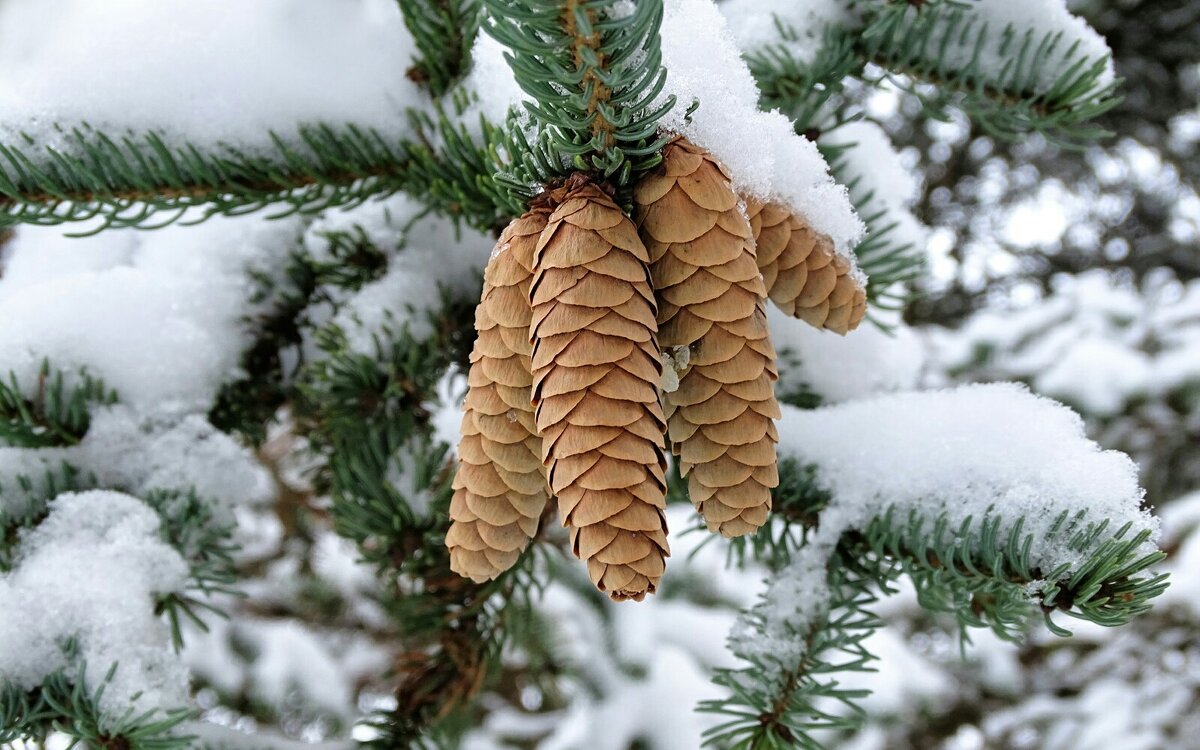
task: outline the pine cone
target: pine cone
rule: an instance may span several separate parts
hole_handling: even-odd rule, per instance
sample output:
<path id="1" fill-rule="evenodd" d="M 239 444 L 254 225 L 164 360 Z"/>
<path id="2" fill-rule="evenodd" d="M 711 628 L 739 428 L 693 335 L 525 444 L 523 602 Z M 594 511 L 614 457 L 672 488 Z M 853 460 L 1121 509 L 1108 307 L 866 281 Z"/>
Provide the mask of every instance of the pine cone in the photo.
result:
<path id="1" fill-rule="evenodd" d="M 866 293 L 861 284 L 851 275 L 849 262 L 836 252 L 832 240 L 826 235 L 818 232 L 790 210 L 776 203 L 765 204 L 748 198 L 747 210 L 757 248 L 757 258 L 770 298 L 786 314 L 801 319 L 818 328 L 824 328 L 843 335 L 859 326 L 866 312 Z"/>
<path id="2" fill-rule="evenodd" d="M 509 224 L 500 237 L 495 252 L 486 269 L 483 292 L 476 313 L 477 338 L 472 352 L 459 449 L 459 464 L 450 511 L 451 524 L 446 537 L 452 570 L 479 583 L 494 578 L 513 565 L 536 531 L 549 496 L 545 470 L 541 460 L 542 441 L 537 432 L 531 400 L 532 380 L 528 334 L 532 313 L 528 302 L 535 246 L 549 216 L 549 207 L 535 208 Z"/>
<path id="3" fill-rule="evenodd" d="M 665 146 L 663 167 L 643 178 L 634 191 L 639 230 L 650 252 L 654 284 L 660 296 L 659 339 L 664 352 L 686 348 L 687 365 L 680 377 L 678 389 L 665 395 L 673 451 L 681 458 L 681 473 L 688 478 L 690 496 L 711 529 L 730 537 L 750 533 L 765 523 L 771 504 L 771 489 L 778 484 L 775 444 L 779 438 L 773 420 L 781 416 L 772 385 L 777 376 L 765 315 L 765 286 L 756 263 L 752 234 L 725 169 L 706 152 L 679 138 Z"/>
<path id="4" fill-rule="evenodd" d="M 633 225 L 618 206 L 596 186 L 575 177 L 538 241 L 531 293 L 534 389 L 537 426 L 543 438 L 542 450 L 552 490 L 557 497 L 563 522 L 570 530 L 574 554 L 586 561 L 591 581 L 615 600 L 640 599 L 656 590 L 669 554 L 665 516 L 665 423 L 657 392 L 662 367 L 656 338 L 655 305 L 645 250 Z"/>

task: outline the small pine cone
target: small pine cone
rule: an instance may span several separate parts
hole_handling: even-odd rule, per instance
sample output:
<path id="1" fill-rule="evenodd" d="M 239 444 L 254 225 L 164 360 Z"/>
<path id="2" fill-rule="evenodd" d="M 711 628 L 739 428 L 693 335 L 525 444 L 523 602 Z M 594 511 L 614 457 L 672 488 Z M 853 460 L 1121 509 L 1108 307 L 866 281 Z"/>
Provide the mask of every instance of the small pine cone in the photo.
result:
<path id="1" fill-rule="evenodd" d="M 543 438 L 543 457 L 564 525 L 570 529 L 574 554 L 586 561 L 591 581 L 615 600 L 640 600 L 657 589 L 669 552 L 665 514 L 665 422 L 658 396 L 661 365 L 656 337 L 655 305 L 645 250 L 631 221 L 603 191 L 580 178 L 574 178 L 538 242 L 531 293 L 534 390 L 537 426 Z"/>
<path id="2" fill-rule="evenodd" d="M 823 328 L 844 335 L 858 326 L 864 317 L 867 306 L 865 288 L 852 276 L 849 262 L 836 251 L 830 237 L 818 232 L 797 215 L 782 205 L 747 199 L 747 211 L 757 248 L 757 258 L 770 298 L 781 310 L 818 328 Z"/>
<path id="3" fill-rule="evenodd" d="M 479 583 L 494 578 L 513 565 L 538 528 L 549 494 L 531 400 L 532 380 L 528 334 L 532 313 L 528 301 L 535 245 L 548 220 L 549 208 L 536 208 L 510 223 L 500 238 L 494 255 L 486 268 L 483 292 L 476 313 L 477 338 L 472 352 L 459 449 L 459 463 L 450 510 L 451 524 L 446 537 L 452 570 Z"/>
<path id="4" fill-rule="evenodd" d="M 665 393 L 671 442 L 689 482 L 690 497 L 711 529 L 731 538 L 752 532 L 765 523 L 771 506 L 771 489 L 778 485 L 775 444 L 779 438 L 773 420 L 781 417 L 772 386 L 777 377 L 765 314 L 765 287 L 756 262 L 752 233 L 724 167 L 706 152 L 679 138 L 665 146 L 663 167 L 641 179 L 634 194 L 638 226 L 650 252 L 652 276 L 660 298 L 660 344 L 665 352 L 687 347 L 687 364 L 676 391 Z"/>

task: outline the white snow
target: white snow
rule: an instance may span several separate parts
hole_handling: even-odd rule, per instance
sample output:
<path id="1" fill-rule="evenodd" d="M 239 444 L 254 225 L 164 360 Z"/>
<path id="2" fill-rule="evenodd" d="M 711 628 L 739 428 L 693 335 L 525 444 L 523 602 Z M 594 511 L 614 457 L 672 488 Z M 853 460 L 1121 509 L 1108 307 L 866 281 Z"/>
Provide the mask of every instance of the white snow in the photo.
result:
<path id="1" fill-rule="evenodd" d="M 208 722 L 197 721 L 184 723 L 180 728 L 182 734 L 196 737 L 206 750 L 352 750 L 360 745 L 348 739 L 338 741 L 320 742 L 309 742 L 286 737 L 277 732 L 256 726 L 246 727 L 244 731 L 237 727 L 230 727 Z"/>
<path id="2" fill-rule="evenodd" d="M 67 639 L 75 639 L 86 667 L 86 688 L 94 694 L 114 662 L 120 667 L 102 695 L 101 710 L 121 714 L 127 709 L 176 708 L 187 704 L 187 673 L 170 652 L 167 627 L 155 613 L 155 596 L 179 591 L 185 586 L 188 568 L 178 553 L 159 538 L 159 517 L 140 500 L 113 491 L 61 495 L 51 503 L 48 517 L 24 536 L 16 569 L 0 578 L 0 611 L 7 613 L 0 621 L 0 680 L 31 689 L 57 669 L 77 669 L 80 664 L 68 661 L 62 647 Z"/>
<path id="3" fill-rule="evenodd" d="M 253 631 L 241 633 L 242 640 L 258 652 L 251 671 L 252 693 L 273 705 L 285 705 L 293 692 L 302 691 L 305 699 L 317 707 L 341 716 L 351 716 L 353 691 L 348 679 L 317 634 L 296 622 L 266 622 L 257 624 Z"/>
<path id="4" fill-rule="evenodd" d="M 1065 349 L 1061 356 L 1035 377 L 1035 383 L 1039 392 L 1056 395 L 1071 402 L 1086 413 L 1101 416 L 1118 414 L 1128 399 L 1141 393 L 1152 372 L 1151 357 L 1113 341 L 1096 338 L 1077 340 Z"/>
<path id="5" fill-rule="evenodd" d="M 94 410 L 90 430 L 78 447 L 48 450 L 93 476 L 103 485 L 124 487 L 139 495 L 154 489 L 195 490 L 200 496 L 227 508 L 248 505 L 260 505 L 271 500 L 276 489 L 265 469 L 250 450 L 214 427 L 201 415 L 193 414 L 177 420 L 142 417 L 126 407 L 116 406 Z"/>
<path id="6" fill-rule="evenodd" d="M 788 410 L 780 424 L 780 452 L 816 466 L 835 499 L 822 516 L 821 538 L 836 537 L 842 529 L 859 528 L 890 504 L 903 510 L 918 507 L 928 514 L 947 512 L 952 519 L 982 518 L 991 506 L 1010 523 L 1024 516 L 1024 532 L 1033 535 L 1032 564 L 1047 570 L 1079 560 L 1085 553 L 1040 543 L 1060 512 L 1085 510 L 1089 519 L 1109 519 L 1114 528 L 1131 521 L 1135 530 L 1152 529 L 1157 537 L 1157 521 L 1140 508 L 1142 497 L 1133 462 L 1121 452 L 1103 451 L 1083 434 L 1083 421 L 1067 408 L 1008 383 L 884 396 L 811 411 Z"/>
<path id="7" fill-rule="evenodd" d="M 1170 561 L 1171 585 L 1161 599 L 1163 605 L 1172 605 L 1187 608 L 1195 618 L 1200 618 L 1200 490 L 1174 501 L 1160 511 L 1167 544 L 1178 545 Z"/>
<path id="8" fill-rule="evenodd" d="M 831 130 L 824 137 L 824 141 L 833 146 L 846 146 L 845 156 L 850 162 L 851 178 L 859 178 L 862 192 L 872 192 L 877 199 L 891 206 L 908 207 L 919 197 L 921 185 L 920 172 L 904 162 L 886 132 L 877 123 L 867 120 L 856 120 Z"/>
<path id="9" fill-rule="evenodd" d="M 405 107 L 421 103 L 419 89 L 405 76 L 414 48 L 394 0 L 345 0 L 335 3 L 258 0 L 250 4 L 227 0 L 110 0 L 101 4 L 80 0 L 12 0 L 0 6 L 0 130 L 31 132 L 43 143 L 57 143 L 51 125 L 87 123 L 101 129 L 160 130 L 201 145 L 224 143 L 251 149 L 269 147 L 268 130 L 290 138 L 299 124 L 352 122 L 394 135 L 406 132 Z"/>
<path id="10" fill-rule="evenodd" d="M 751 605 L 762 586 L 760 569 L 753 567 L 743 570 L 726 566 L 726 543 L 704 531 L 682 533 L 698 521 L 693 508 L 674 505 L 667 510 L 673 552 L 667 566 L 673 585 L 693 596 L 703 596 L 712 606 L 697 606 L 686 597 L 649 598 L 635 608 L 584 597 L 575 580 L 554 579 L 539 603 L 539 612 L 552 626 L 551 652 L 571 670 L 557 686 L 567 705 L 537 715 L 508 706 L 493 706 L 486 720 L 462 742 L 463 750 L 487 750 L 531 745 L 541 750 L 625 750 L 640 737 L 656 750 L 690 750 L 702 746 L 704 730 L 716 724 L 719 718 L 693 711 L 697 701 L 721 696 L 718 688 L 709 681 L 711 668 L 737 666 L 723 643 L 740 607 Z M 515 667 L 521 665 L 519 653 L 507 655 Z"/>
<path id="11" fill-rule="evenodd" d="M 302 707 L 313 712 L 345 720 L 355 717 L 355 682 L 370 680 L 386 668 L 392 653 L 383 645 L 371 642 L 365 634 L 316 628 L 294 619 L 268 619 L 240 614 L 228 620 L 214 619 L 205 633 L 189 626 L 181 659 L 204 682 L 228 694 L 244 693 L 265 704 L 283 709 Z"/>
<path id="12" fill-rule="evenodd" d="M 758 110 L 759 90 L 717 6 L 710 0 L 666 0 L 662 33 L 663 64 L 669 72 L 663 96 L 676 95 L 678 102 L 660 123 L 664 130 L 680 133 L 718 158 L 730 171 L 737 191 L 767 201 L 779 201 L 789 206 L 817 229 L 831 236 L 840 252 L 852 260 L 851 249 L 863 233 L 863 227 L 850 202 L 846 190 L 830 178 L 827 165 L 813 143 L 795 133 L 793 123 L 781 113 Z M 685 114 L 695 100 L 701 105 L 688 119 Z"/>
<path id="13" fill-rule="evenodd" d="M 150 232 L 114 230 L 86 238 L 63 238 L 63 229 L 22 227 L 8 248 L 0 290 L 0 372 L 7 378 L 12 371 L 28 395 L 35 391 L 37 371 L 45 358 L 71 380 L 82 367 L 111 387 L 125 403 L 162 411 L 206 410 L 222 384 L 237 375 L 242 349 L 251 342 L 245 317 L 264 309 L 269 301 L 252 301 L 255 285 L 251 271 L 277 279 L 288 254 L 299 240 L 299 220 L 271 221 L 258 217 L 218 218 L 199 226 L 173 226 Z"/>
<path id="14" fill-rule="evenodd" d="M 1059 399 L 1098 417 L 1117 416 L 1135 399 L 1147 397 L 1159 398 L 1200 380 L 1200 313 L 1195 309 L 1200 296 L 1200 284 L 1194 283 L 1181 288 L 1152 286 L 1141 292 L 1127 288 L 1104 271 L 1096 270 L 1058 281 L 1052 295 L 1016 310 L 988 310 L 975 315 L 959 332 L 932 331 L 931 340 L 936 357 L 949 369 L 981 367 L 985 377 L 1001 379 L 1016 378 L 1030 382 L 1037 391 Z"/>
<path id="15" fill-rule="evenodd" d="M 462 84 L 463 88 L 473 94 L 473 99 L 464 112 L 462 120 L 475 133 L 480 115 L 495 125 L 503 123 L 509 110 L 530 99 L 517 82 L 504 56 L 509 49 L 485 32 L 477 37 L 472 49 L 472 67 Z"/>

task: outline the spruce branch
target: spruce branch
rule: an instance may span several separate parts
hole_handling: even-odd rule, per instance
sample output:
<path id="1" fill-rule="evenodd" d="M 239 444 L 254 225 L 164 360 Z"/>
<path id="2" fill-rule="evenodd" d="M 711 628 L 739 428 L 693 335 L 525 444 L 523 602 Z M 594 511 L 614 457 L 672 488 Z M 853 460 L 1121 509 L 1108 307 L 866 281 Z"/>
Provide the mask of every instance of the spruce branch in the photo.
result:
<path id="1" fill-rule="evenodd" d="M 163 594 L 156 604 L 156 612 L 167 616 L 174 645 L 177 651 L 183 647 L 182 622 L 185 618 L 202 631 L 209 631 L 202 613 L 225 616 L 224 611 L 212 604 L 212 597 L 219 595 L 240 596 L 241 592 L 234 586 L 238 580 L 234 570 L 233 553 L 238 549 L 230 540 L 234 531 L 233 522 L 220 519 L 214 512 L 213 502 L 199 497 L 195 491 L 155 490 L 140 498 L 160 516 L 162 540 L 177 550 L 189 567 L 188 587 L 183 592 Z"/>
<path id="2" fill-rule="evenodd" d="M 327 243 L 320 260 L 308 252 L 297 238 L 298 248 L 291 252 L 281 282 L 261 274 L 254 277 L 257 285 L 252 297 L 258 302 L 275 296 L 277 302 L 270 310 L 244 322 L 254 334 L 254 343 L 242 354 L 241 367 L 245 375 L 223 385 L 208 416 L 213 425 L 226 432 L 236 432 L 258 447 L 267 439 L 268 428 L 280 408 L 295 398 L 294 381 L 305 362 L 302 344 L 304 332 L 312 324 L 308 310 L 315 304 L 325 304 L 336 313 L 341 299 L 333 290 L 356 291 L 386 273 L 388 262 L 387 253 L 371 241 L 360 226 L 353 229 L 321 232 L 317 235 Z M 297 353 L 295 364 L 284 365 L 287 352 Z"/>
<path id="3" fill-rule="evenodd" d="M 904 517 L 894 508 L 872 521 L 860 536 L 852 534 L 843 540 L 849 551 L 891 557 L 915 581 L 925 607 L 955 614 L 964 628 L 988 624 L 1002 636 L 1013 636 L 1033 612 L 1032 605 L 1038 604 L 1051 630 L 1060 635 L 1068 632 L 1048 619 L 1051 612 L 1060 611 L 1068 615 L 1109 627 L 1121 625 L 1149 609 L 1149 601 L 1166 589 L 1166 576 L 1150 569 L 1165 557 L 1164 552 L 1142 553 L 1149 531 L 1130 535 L 1131 524 L 1112 530 L 1107 520 L 1093 521 L 1082 511 L 1073 516 L 1063 511 L 1041 540 L 1025 532 L 1021 519 L 1010 525 L 993 507 L 981 518 L 968 517 L 958 527 L 950 527 L 944 515 L 930 519 L 913 510 Z M 1047 571 L 1030 562 L 1033 546 L 1044 548 L 1065 548 L 1084 557 L 1075 565 L 1066 563 Z M 932 598 L 937 591 L 947 595 L 939 599 Z M 1021 600 L 1025 604 L 1018 609 L 1013 601 Z"/>
<path id="4" fill-rule="evenodd" d="M 116 716 L 100 709 L 103 692 L 119 667 L 113 664 L 104 681 L 94 692 L 87 689 L 84 677 L 86 666 L 82 664 L 72 671 L 60 670 L 52 674 L 36 688 L 28 692 L 12 684 L 0 685 L 0 742 L 27 741 L 43 746 L 52 733 L 64 735 L 75 745 L 102 750 L 184 750 L 192 746 L 193 738 L 177 732 L 181 725 L 194 716 L 190 709 L 141 710 L 131 707 Z M 75 650 L 74 643 L 66 643 L 63 648 L 69 653 Z"/>
<path id="5" fill-rule="evenodd" d="M 796 30 L 777 19 L 781 43 L 746 53 L 747 59 L 760 87 L 764 107 L 782 109 L 796 120 L 798 133 L 817 126 L 828 106 L 840 106 L 836 99 L 849 78 L 861 78 L 874 85 L 887 79 L 920 100 L 928 117 L 948 119 L 950 106 L 960 109 L 992 136 L 1010 140 L 1037 132 L 1060 146 L 1077 147 L 1106 136 L 1107 132 L 1088 123 L 1118 104 L 1117 83 L 1101 84 L 1108 59 L 1086 59 L 1077 43 L 1067 46 L 1060 32 L 1019 34 L 1012 26 L 994 29 L 967 4 L 950 0 L 917 4 L 872 0 L 862 3 L 863 19 L 860 26 L 828 29 L 821 47 L 812 62 L 798 60 L 783 42 L 796 39 Z M 998 51 L 1009 60 L 997 69 L 984 60 L 982 51 L 993 35 L 999 35 Z M 1049 86 L 1039 86 L 1038 75 L 1050 63 L 1063 70 Z M 871 64 L 883 70 L 873 74 Z"/>
<path id="6" fill-rule="evenodd" d="M 855 45 L 855 37 L 839 29 L 826 30 L 820 51 L 811 63 L 802 62 L 782 43 L 768 44 L 758 49 L 744 51 L 743 55 L 759 86 L 761 107 L 765 109 L 780 109 L 795 121 L 796 132 L 806 134 L 823 124 L 823 113 L 841 94 L 849 77 L 861 74 L 864 63 Z M 796 30 L 776 18 L 776 24 L 782 42 L 794 41 L 797 37 Z"/>
<path id="7" fill-rule="evenodd" d="M 476 584 L 451 572 L 444 540 L 449 521 L 452 471 L 447 446 L 432 440 L 428 404 L 436 398 L 436 385 L 452 362 L 464 369 L 471 341 L 473 305 L 447 296 L 442 309 L 432 314 L 429 337 L 414 337 L 409 327 L 400 325 L 381 333 L 370 355 L 350 350 L 344 332 L 332 326 L 321 330 L 318 340 L 327 357 L 306 367 L 300 387 L 299 424 L 327 462 L 316 477 L 317 486 L 329 491 L 333 499 L 332 514 L 336 530 L 356 543 L 364 561 L 376 568 L 385 590 L 380 602 L 404 635 L 406 651 L 397 657 L 397 705 L 372 722 L 379 734 L 367 746 L 383 748 L 421 748 L 448 729 L 452 717 L 465 707 L 496 663 L 510 623 L 521 619 L 521 603 L 540 585 L 532 576 L 532 548 L 511 571 L 486 584 Z"/>
<path id="8" fill-rule="evenodd" d="M 481 20 L 481 8 L 479 0 L 397 0 L 405 22 L 420 53 L 408 73 L 409 78 L 427 87 L 431 94 L 436 97 L 445 94 L 455 82 L 469 70 L 471 62 L 471 49 L 478 32 Z"/>
<path id="9" fill-rule="evenodd" d="M 106 387 L 103 381 L 82 370 L 75 376 L 69 376 L 59 369 L 51 369 L 49 361 L 44 360 L 38 372 L 32 396 L 26 396 L 26 390 L 11 371 L 8 382 L 0 381 L 0 445 L 30 448 L 60 447 L 78 444 L 87 432 L 90 422 L 90 406 L 116 403 L 117 394 Z"/>
<path id="10" fill-rule="evenodd" d="M 718 669 L 713 681 L 730 692 L 729 697 L 701 702 L 698 711 L 720 715 L 725 720 L 705 733 L 705 745 L 742 750 L 801 748 L 818 750 L 824 746 L 812 737 L 812 732 L 855 729 L 864 715 L 857 702 L 870 692 L 841 686 L 839 674 L 868 671 L 875 657 L 865 648 L 864 641 L 884 623 L 869 610 L 878 599 L 870 584 L 886 575 L 884 571 L 874 571 L 874 575 L 861 575 L 852 563 L 845 566 L 831 565 L 829 579 L 830 600 L 826 612 L 813 618 L 806 630 L 791 635 L 804 645 L 797 663 L 756 663 L 742 669 Z M 751 624 L 766 625 L 751 612 Z M 764 673 L 772 676 L 767 685 L 761 680 Z M 831 710 L 839 706 L 847 709 L 845 714 Z"/>
<path id="11" fill-rule="evenodd" d="M 112 227 L 156 228 L 183 219 L 193 223 L 215 215 L 239 215 L 267 208 L 273 217 L 351 206 L 399 192 L 416 194 L 441 213 L 489 229 L 511 214 L 514 204 L 491 185 L 492 157 L 486 139 L 500 139 L 494 128 L 484 126 L 485 143 L 476 143 L 465 126 L 437 109 L 433 115 L 411 111 L 409 119 L 418 140 L 408 142 L 352 125 L 301 126 L 292 140 L 272 133 L 270 147 L 259 153 L 225 145 L 208 148 L 175 143 L 157 132 L 112 136 L 85 125 L 57 128 L 58 146 L 48 146 L 25 134 L 19 143 L 0 144 L 0 228 L 17 224 L 54 225 L 70 222 L 92 222 L 89 233 Z"/>
<path id="12" fill-rule="evenodd" d="M 625 187 L 636 176 L 656 165 L 664 140 L 657 135 L 657 122 L 674 104 L 673 97 L 658 106 L 651 106 L 665 86 L 666 71 L 661 64 L 660 26 L 663 12 L 661 0 L 636 3 L 630 8 L 615 0 L 566 0 L 550 3 L 527 0 L 485 0 L 490 15 L 484 29 L 512 51 L 506 56 L 520 86 L 534 101 L 524 104 L 540 128 L 548 152 L 561 157 L 542 165 L 546 171 L 535 177 L 542 184 L 578 171 L 591 173 L 601 180 Z"/>
<path id="13" fill-rule="evenodd" d="M 929 116 L 947 119 L 946 105 L 953 103 L 993 136 L 1009 140 L 1037 132 L 1053 143 L 1073 148 L 1109 135 L 1105 130 L 1088 123 L 1120 102 L 1115 92 L 1118 83 L 1101 84 L 1109 60 L 1084 58 L 1076 41 L 1065 50 L 1062 32 L 1020 34 L 1011 25 L 998 30 L 968 7 L 948 1 L 919 8 L 884 1 L 858 38 L 862 58 L 898 75 L 932 84 L 939 93 L 930 97 L 917 87 L 893 77 L 893 81 L 921 99 Z M 993 70 L 981 53 L 991 34 L 1001 35 L 999 50 L 1008 60 L 999 70 Z M 1041 88 L 1036 80 L 1043 68 L 1053 64 L 1063 69 L 1050 86 Z M 964 65 L 959 54 L 965 49 L 973 52 Z"/>
<path id="14" fill-rule="evenodd" d="M 0 573 L 6 573 L 12 570 L 18 553 L 22 530 L 36 525 L 45 518 L 47 503 L 59 494 L 78 491 L 95 485 L 95 477 L 84 476 L 77 468 L 63 461 L 56 464 L 47 465 L 42 473 L 36 477 L 21 473 L 13 477 L 0 477 L 0 496 L 5 497 L 5 510 L 0 515 Z"/>
<path id="15" fill-rule="evenodd" d="M 899 225 L 888 208 L 874 192 L 863 187 L 861 176 L 849 176 L 847 160 L 827 155 L 833 174 L 847 187 L 856 211 L 868 228 L 866 237 L 855 246 L 854 252 L 860 267 L 868 276 L 867 295 L 873 309 L 902 310 L 913 297 L 907 290 L 908 283 L 920 278 L 925 270 L 925 249 L 896 237 Z M 844 148 L 855 148 L 853 143 Z"/>

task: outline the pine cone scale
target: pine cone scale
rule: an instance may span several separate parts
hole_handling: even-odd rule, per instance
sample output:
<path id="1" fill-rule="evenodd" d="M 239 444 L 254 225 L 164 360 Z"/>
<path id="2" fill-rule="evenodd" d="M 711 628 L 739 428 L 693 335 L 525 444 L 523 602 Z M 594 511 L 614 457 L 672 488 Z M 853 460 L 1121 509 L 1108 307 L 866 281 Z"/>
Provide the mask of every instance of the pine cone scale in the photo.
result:
<path id="1" fill-rule="evenodd" d="M 692 498 L 711 529 L 727 535 L 746 532 L 764 521 L 771 502 L 771 485 L 757 482 L 756 465 L 743 465 L 729 448 L 761 442 L 774 457 L 772 417 L 778 410 L 771 385 L 775 375 L 764 311 L 766 292 L 755 256 L 750 223 L 741 213 L 739 200 L 724 169 L 708 155 L 680 138 L 665 147 L 662 173 L 648 175 L 634 195 L 638 225 L 650 251 L 652 274 L 662 301 L 659 313 L 660 342 L 669 352 L 688 348 L 688 361 L 680 373 L 678 389 L 665 394 L 672 450 L 681 457 L 680 472 L 687 477 Z M 751 483 L 757 504 L 726 504 L 723 497 L 730 487 Z M 703 465 L 690 460 L 703 457 Z"/>
<path id="2" fill-rule="evenodd" d="M 771 299 L 783 312 L 819 328 L 824 328 L 844 335 L 859 325 L 866 312 L 866 293 L 860 282 L 852 276 L 850 262 L 838 255 L 830 238 L 817 232 L 800 218 L 780 205 L 747 200 L 747 210 L 751 227 L 760 250 L 758 262 Z"/>
<path id="3" fill-rule="evenodd" d="M 446 542 L 453 571 L 479 582 L 492 579 L 514 564 L 537 531 L 549 494 L 531 402 L 532 379 L 528 335 L 531 316 L 527 295 L 532 282 L 534 249 L 547 220 L 548 210 L 535 210 L 513 221 L 505 230 L 486 269 L 484 288 L 475 316 L 478 335 L 470 357 L 469 391 L 464 404 L 463 426 Z"/>
<path id="4" fill-rule="evenodd" d="M 570 528 L 574 553 L 586 561 L 592 582 L 616 600 L 639 599 L 656 590 L 667 553 L 665 518 L 659 510 L 665 506 L 664 416 L 656 393 L 661 371 L 658 353 L 655 297 L 646 264 L 649 257 L 630 221 L 605 193 L 585 182 L 572 186 L 536 242 L 534 280 L 530 288 L 534 414 L 543 439 L 542 452 L 564 525 Z"/>

